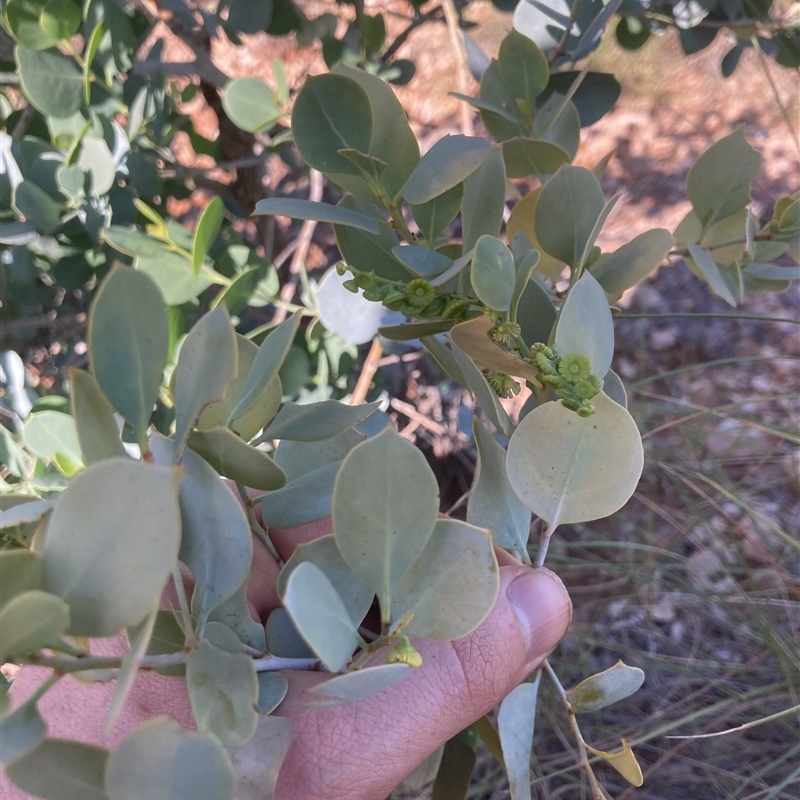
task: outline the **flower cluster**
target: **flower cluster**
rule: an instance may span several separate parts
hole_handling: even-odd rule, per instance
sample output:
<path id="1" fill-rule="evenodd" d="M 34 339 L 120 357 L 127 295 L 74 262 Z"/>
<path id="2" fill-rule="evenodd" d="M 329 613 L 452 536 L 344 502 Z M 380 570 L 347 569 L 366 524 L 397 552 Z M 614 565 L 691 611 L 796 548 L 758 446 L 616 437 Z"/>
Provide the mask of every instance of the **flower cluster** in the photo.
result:
<path id="1" fill-rule="evenodd" d="M 361 290 L 365 299 L 375 302 L 380 302 L 391 310 L 398 311 L 408 317 L 425 319 L 434 318 L 450 319 L 461 321 L 472 318 L 479 313 L 477 301 L 452 293 L 439 293 L 426 279 L 416 278 L 407 283 L 380 278 L 373 273 L 359 270 L 340 261 L 335 268 L 341 276 L 348 270 L 353 276 L 342 285 L 354 294 Z"/>
<path id="2" fill-rule="evenodd" d="M 520 392 L 520 387 L 516 380 L 504 373 L 494 372 L 489 372 L 486 376 L 487 381 L 498 396 L 502 398 L 509 398 L 516 395 Z"/>
<path id="3" fill-rule="evenodd" d="M 590 401 L 601 390 L 601 380 L 592 371 L 589 359 L 582 354 L 572 353 L 562 356 L 554 349 L 538 342 L 531 348 L 534 363 L 541 375 L 542 382 L 553 389 L 565 407 L 584 417 L 591 416 L 595 410 L 594 406 Z"/>

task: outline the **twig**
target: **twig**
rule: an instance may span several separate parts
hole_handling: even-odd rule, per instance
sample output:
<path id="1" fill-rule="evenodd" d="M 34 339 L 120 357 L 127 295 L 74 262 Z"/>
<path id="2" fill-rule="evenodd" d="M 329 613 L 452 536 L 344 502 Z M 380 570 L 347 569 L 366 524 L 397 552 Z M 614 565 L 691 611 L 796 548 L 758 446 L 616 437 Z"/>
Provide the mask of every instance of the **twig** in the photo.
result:
<path id="1" fill-rule="evenodd" d="M 382 63 L 387 63 L 397 52 L 416 28 L 429 21 L 440 21 L 442 18 L 440 14 L 441 8 L 437 6 L 430 11 L 420 15 L 413 19 L 407 27 L 402 31 L 398 35 L 386 50 L 381 58 Z"/>
<path id="2" fill-rule="evenodd" d="M 551 538 L 556 529 L 557 525 L 548 525 L 543 519 L 539 546 L 537 553 L 536 560 L 534 564 L 536 568 L 544 566 Z"/>
<path id="3" fill-rule="evenodd" d="M 440 424 L 434 421 L 429 419 L 419 412 L 413 405 L 397 399 L 390 400 L 390 406 L 428 430 L 435 434 L 442 436 L 447 433 L 446 428 Z"/>
<path id="4" fill-rule="evenodd" d="M 785 717 L 800 711 L 800 704 L 760 719 L 754 721 L 748 722 L 736 727 L 717 732 L 703 734 L 679 736 L 674 735 L 664 737 L 668 739 L 681 739 L 685 740 L 714 738 L 715 737 L 722 736 L 737 732 L 741 732 Z"/>
<path id="5" fill-rule="evenodd" d="M 200 80 L 217 88 L 223 88 L 230 79 L 209 60 L 199 60 L 184 62 L 166 62 L 146 59 L 136 62 L 133 66 L 132 73 L 146 76 L 161 75 L 175 77 L 189 77 L 198 76 Z"/>
<path id="6" fill-rule="evenodd" d="M 259 524 L 255 514 L 253 502 L 246 489 L 242 484 L 237 482 L 236 486 L 242 501 L 245 511 L 252 533 L 261 541 L 280 567 L 283 562 L 280 556 L 265 529 Z"/>
<path id="7" fill-rule="evenodd" d="M 358 380 L 350 400 L 350 405 L 354 406 L 362 404 L 365 400 L 381 358 L 383 352 L 382 347 L 377 338 L 375 338 L 372 343 L 371 347 L 363 366 Z"/>
<path id="8" fill-rule="evenodd" d="M 11 138 L 15 141 L 20 140 L 24 135 L 36 114 L 36 110 L 32 105 L 28 104 L 23 110 L 12 131 Z"/>
<path id="9" fill-rule="evenodd" d="M 43 317 L 28 319 L 24 319 L 7 322 L 2 322 L 2 335 L 6 336 L 25 331 L 51 327 L 67 327 L 72 324 L 80 326 L 85 325 L 87 316 L 84 312 L 78 314 L 53 318 Z"/>
<path id="10" fill-rule="evenodd" d="M 273 656 L 267 656 L 262 658 L 252 660 L 257 672 L 261 672 L 274 671 L 284 669 L 307 670 L 315 670 L 319 668 L 321 661 L 317 658 L 288 658 Z"/>
<path id="11" fill-rule="evenodd" d="M 83 658 L 66 659 L 44 656 L 31 655 L 27 659 L 22 659 L 23 663 L 39 666 L 53 668 L 58 675 L 69 674 L 86 670 L 105 669 L 119 669 L 123 662 L 124 656 L 114 657 L 91 656 Z M 188 655 L 186 651 L 145 657 L 140 664 L 140 669 L 152 670 L 169 667 L 185 663 Z"/>
<path id="12" fill-rule="evenodd" d="M 190 609 L 185 587 L 179 565 L 176 563 L 174 567 L 172 576 L 179 604 L 181 615 L 183 631 L 185 637 L 185 641 L 188 645 L 193 642 L 195 638 Z"/>
<path id="13" fill-rule="evenodd" d="M 466 95 L 470 93 L 468 62 L 464 41 L 460 31 L 458 13 L 455 7 L 454 0 L 441 0 L 441 6 L 443 10 L 457 67 L 460 89 L 461 93 Z M 460 104 L 461 126 L 463 134 L 467 136 L 474 136 L 473 113 L 471 107 L 465 103 Z"/>
<path id="14" fill-rule="evenodd" d="M 280 299 L 285 303 L 291 302 L 295 294 L 301 271 L 305 269 L 305 262 L 317 224 L 317 220 L 306 220 L 303 224 L 296 240 L 296 244 L 289 270 L 289 278 L 280 291 Z M 322 174 L 314 169 L 310 169 L 310 176 L 309 201 L 314 202 L 321 202 L 324 182 Z M 287 310 L 279 307 L 273 319 L 277 325 L 286 318 Z M 280 266 L 276 258 L 275 269 Z"/>
<path id="15" fill-rule="evenodd" d="M 566 691 L 546 658 L 542 663 L 541 668 L 547 673 L 563 703 L 569 721 L 570 727 L 576 742 L 578 749 L 580 768 L 587 775 L 594 800 L 608 800 L 596 779 L 590 764 L 585 742 L 579 727 L 575 713 L 568 699 Z"/>

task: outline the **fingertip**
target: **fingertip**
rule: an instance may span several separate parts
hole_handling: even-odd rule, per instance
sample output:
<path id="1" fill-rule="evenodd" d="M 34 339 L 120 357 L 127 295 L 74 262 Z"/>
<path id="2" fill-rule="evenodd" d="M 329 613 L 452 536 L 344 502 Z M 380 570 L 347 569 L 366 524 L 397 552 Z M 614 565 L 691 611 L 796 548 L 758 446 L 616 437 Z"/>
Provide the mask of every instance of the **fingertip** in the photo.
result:
<path id="1" fill-rule="evenodd" d="M 572 618 L 572 604 L 565 586 L 556 574 L 545 568 L 539 568 L 534 570 L 526 569 L 516 576 L 507 588 L 506 596 L 519 626 L 525 645 L 528 663 L 539 661 L 552 652 L 567 632 Z"/>

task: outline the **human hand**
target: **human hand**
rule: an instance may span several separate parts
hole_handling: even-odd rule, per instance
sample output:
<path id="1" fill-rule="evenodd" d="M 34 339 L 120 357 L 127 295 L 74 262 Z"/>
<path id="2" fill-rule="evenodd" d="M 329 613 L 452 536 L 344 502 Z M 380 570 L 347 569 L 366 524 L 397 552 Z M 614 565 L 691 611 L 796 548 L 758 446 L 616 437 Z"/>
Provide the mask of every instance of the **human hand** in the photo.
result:
<path id="1" fill-rule="evenodd" d="M 290 691 L 274 713 L 293 721 L 292 742 L 278 778 L 274 800 L 381 800 L 436 748 L 493 708 L 552 651 L 566 632 L 571 618 L 571 603 L 562 582 L 548 570 L 527 568 L 500 550 L 500 594 L 490 616 L 470 635 L 454 642 L 412 641 L 424 658 L 423 666 L 381 693 L 344 706 L 308 708 L 306 690 L 328 679 L 326 673 L 286 671 Z M 140 673 L 112 734 L 103 742 L 102 733 L 114 683 L 84 684 L 65 678 L 37 704 L 52 737 L 66 737 L 113 747 L 131 730 L 153 716 L 168 715 L 187 728 L 195 727 L 184 680 Z M 276 589 L 278 567 L 263 545 L 256 541 L 248 597 L 253 616 L 262 620 L 280 604 Z M 269 532 L 280 556 L 287 560 L 297 544 L 331 533 L 330 518 L 297 528 Z M 31 694 L 50 671 L 25 667 L 15 680 L 10 693 L 15 706 Z M 92 641 L 93 655 L 119 655 L 127 650 L 123 637 Z M 0 794 L 5 800 L 21 800 L 26 796 L 1 777 Z M 383 653 L 377 652 L 373 661 L 383 663 Z"/>

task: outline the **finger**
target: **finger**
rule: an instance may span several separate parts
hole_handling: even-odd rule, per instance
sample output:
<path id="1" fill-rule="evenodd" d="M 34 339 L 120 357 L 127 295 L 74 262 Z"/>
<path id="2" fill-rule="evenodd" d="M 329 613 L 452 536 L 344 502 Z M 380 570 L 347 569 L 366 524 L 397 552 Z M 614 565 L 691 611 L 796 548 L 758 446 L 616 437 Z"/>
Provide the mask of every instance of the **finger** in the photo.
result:
<path id="1" fill-rule="evenodd" d="M 308 708 L 311 699 L 306 690 L 327 679 L 318 673 L 291 673 L 289 695 L 276 712 L 293 720 L 293 741 L 280 773 L 275 800 L 382 800 L 437 747 L 492 709 L 552 651 L 566 632 L 571 618 L 571 603 L 562 582 L 549 570 L 502 566 L 500 596 L 490 616 L 468 637 L 448 643 L 420 640 L 413 642 L 424 658 L 424 665 L 384 692 L 351 704 L 325 708 Z"/>
<path id="2" fill-rule="evenodd" d="M 270 537 L 279 553 L 284 560 L 288 560 L 298 545 L 307 543 L 323 536 L 331 534 L 333 530 L 331 517 L 327 517 L 302 525 L 289 528 L 280 528 L 272 527 L 269 531 Z"/>

